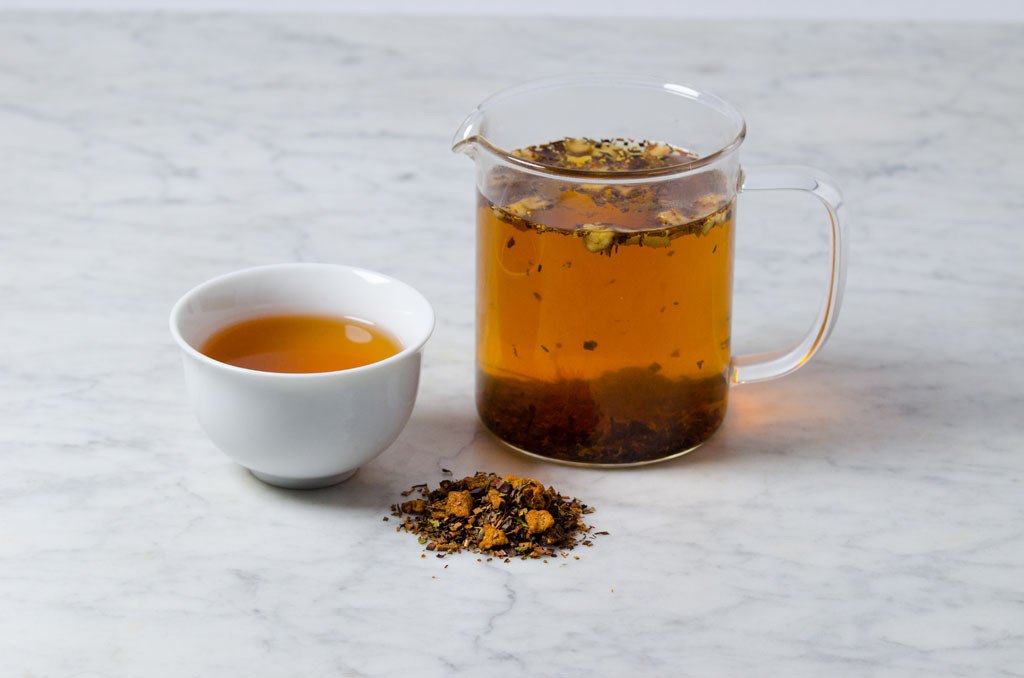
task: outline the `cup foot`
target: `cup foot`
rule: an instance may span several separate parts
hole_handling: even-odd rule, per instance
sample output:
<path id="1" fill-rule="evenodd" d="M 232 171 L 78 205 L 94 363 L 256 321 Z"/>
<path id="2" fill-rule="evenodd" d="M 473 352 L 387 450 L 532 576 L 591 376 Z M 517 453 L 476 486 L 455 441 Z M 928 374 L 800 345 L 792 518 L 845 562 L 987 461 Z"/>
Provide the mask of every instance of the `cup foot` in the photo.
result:
<path id="1" fill-rule="evenodd" d="M 285 477 L 259 472 L 249 469 L 250 473 L 258 479 L 267 484 L 277 487 L 288 489 L 318 489 L 336 485 L 350 478 L 356 473 L 356 469 L 335 475 L 312 478 L 299 478 Z"/>

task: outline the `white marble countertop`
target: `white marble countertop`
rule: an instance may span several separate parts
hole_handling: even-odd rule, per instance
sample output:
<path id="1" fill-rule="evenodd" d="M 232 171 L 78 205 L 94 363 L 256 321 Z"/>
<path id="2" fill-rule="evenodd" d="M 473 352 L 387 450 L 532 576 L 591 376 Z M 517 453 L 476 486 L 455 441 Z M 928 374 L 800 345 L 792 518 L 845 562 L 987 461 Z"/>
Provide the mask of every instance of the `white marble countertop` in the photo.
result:
<path id="1" fill-rule="evenodd" d="M 0 662 L 5 676 L 622 676 L 1024 676 L 1024 234 L 1019 227 L 1024 206 L 1024 26 L 581 21 L 576 20 L 0 14 Z M 480 98 L 522 79 L 581 69 L 645 72 L 706 87 L 736 102 L 749 119 L 744 161 L 820 165 L 844 185 L 852 220 L 853 247 L 845 305 L 831 342 L 816 361 L 790 378 L 735 390 L 726 424 L 711 442 L 687 458 L 635 471 L 599 472 L 536 463 L 500 449 L 476 422 L 472 400 L 472 164 L 448 151 L 450 134 Z M 175 298 L 205 278 L 250 265 L 294 260 L 360 264 L 398 276 L 424 291 L 440 321 L 428 348 L 417 410 L 397 443 L 341 487 L 301 494 L 265 487 L 212 448 L 193 419 L 165 318 Z M 533 475 L 597 506 L 593 524 L 609 533 L 577 561 L 478 563 L 473 557 L 421 558 L 417 542 L 381 520 L 399 491 L 420 480 L 439 481 L 441 467 Z M 741 198 L 735 334 L 739 350 L 772 349 L 797 336 L 811 320 L 822 274 L 816 209 L 801 198 Z"/>

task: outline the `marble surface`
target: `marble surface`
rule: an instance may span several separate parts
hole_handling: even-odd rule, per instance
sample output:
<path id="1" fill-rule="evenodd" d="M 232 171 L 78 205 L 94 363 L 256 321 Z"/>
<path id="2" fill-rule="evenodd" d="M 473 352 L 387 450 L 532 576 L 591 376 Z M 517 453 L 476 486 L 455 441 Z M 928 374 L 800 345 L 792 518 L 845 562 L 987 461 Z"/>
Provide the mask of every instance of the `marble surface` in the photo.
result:
<path id="1" fill-rule="evenodd" d="M 576 675 L 713 676 L 1024 676 L 1024 239 L 1019 224 L 1024 205 L 1024 27 L 546 19 L 2 14 L 0 35 L 0 661 L 9 676 L 435 676 Z M 847 294 L 836 332 L 817 360 L 788 379 L 735 389 L 726 425 L 712 441 L 688 458 L 641 470 L 598 472 L 540 464 L 503 451 L 479 428 L 472 405 L 472 165 L 447 150 L 453 129 L 481 97 L 524 78 L 581 70 L 638 71 L 704 86 L 738 103 L 749 120 L 744 162 L 801 162 L 826 168 L 845 187 L 854 235 Z M 426 354 L 419 403 L 399 442 L 341 487 L 302 494 L 265 487 L 213 449 L 193 420 L 166 318 L 174 299 L 205 278 L 241 267 L 280 261 L 349 262 L 397 275 L 426 293 L 440 320 Z M 470 557 L 435 560 L 381 519 L 399 491 L 420 480 L 438 481 L 441 467 L 534 475 L 598 506 L 592 522 L 609 533 L 577 561 L 479 563 Z M 739 350 L 773 349 L 797 337 L 811 320 L 824 273 L 820 216 L 802 197 L 754 195 L 741 198 L 735 334 Z"/>

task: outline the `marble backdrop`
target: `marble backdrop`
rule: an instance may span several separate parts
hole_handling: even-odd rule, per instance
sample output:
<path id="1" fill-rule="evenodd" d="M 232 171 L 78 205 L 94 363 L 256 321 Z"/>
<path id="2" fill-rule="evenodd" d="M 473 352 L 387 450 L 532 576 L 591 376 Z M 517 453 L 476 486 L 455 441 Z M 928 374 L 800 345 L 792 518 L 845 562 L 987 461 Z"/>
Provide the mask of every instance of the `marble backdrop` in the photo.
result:
<path id="1" fill-rule="evenodd" d="M 1024 26 L 410 17 L 8 14 L 0 14 L 0 662 L 10 676 L 609 676 L 1024 676 L 1024 273 L 1024 165 Z M 749 119 L 744 161 L 814 164 L 832 173 L 846 189 L 853 239 L 846 299 L 837 330 L 817 360 L 788 379 L 735 389 L 725 427 L 698 453 L 660 466 L 617 472 L 579 470 L 533 462 L 500 449 L 475 420 L 472 395 L 473 287 L 472 164 L 449 152 L 450 134 L 484 95 L 524 79 L 569 71 L 645 72 L 710 89 L 735 102 Z M 398 443 L 340 487 L 301 494 L 265 487 L 211 447 L 188 409 L 178 356 L 167 331 L 167 313 L 177 296 L 208 277 L 243 267 L 281 261 L 349 262 L 398 276 L 426 293 L 440 320 L 427 350 L 418 407 Z M 480 563 L 471 557 L 421 559 L 418 543 L 382 521 L 389 504 L 411 483 L 440 480 L 440 468 L 533 475 L 596 506 L 593 523 L 609 533 L 575 561 Z M 775 349 L 797 338 L 811 321 L 824 275 L 822 215 L 803 195 L 741 197 L 735 335 L 739 351 Z"/>

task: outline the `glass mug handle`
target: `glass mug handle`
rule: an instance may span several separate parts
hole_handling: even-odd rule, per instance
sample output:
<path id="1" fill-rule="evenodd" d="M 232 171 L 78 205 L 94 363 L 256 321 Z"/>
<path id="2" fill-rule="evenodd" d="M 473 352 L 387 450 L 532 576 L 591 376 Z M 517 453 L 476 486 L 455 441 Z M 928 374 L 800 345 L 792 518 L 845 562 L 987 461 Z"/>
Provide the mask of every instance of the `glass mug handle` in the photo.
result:
<path id="1" fill-rule="evenodd" d="M 828 175 L 812 167 L 773 165 L 744 168 L 740 182 L 740 191 L 781 190 L 796 190 L 811 193 L 823 203 L 828 215 L 828 230 L 831 242 L 829 279 L 823 302 L 811 328 L 801 341 L 790 349 L 777 352 L 736 356 L 731 364 L 730 381 L 734 384 L 753 383 L 777 378 L 791 373 L 809 361 L 824 344 L 832 331 L 839 311 L 845 282 L 846 230 L 843 199 L 835 183 Z"/>

